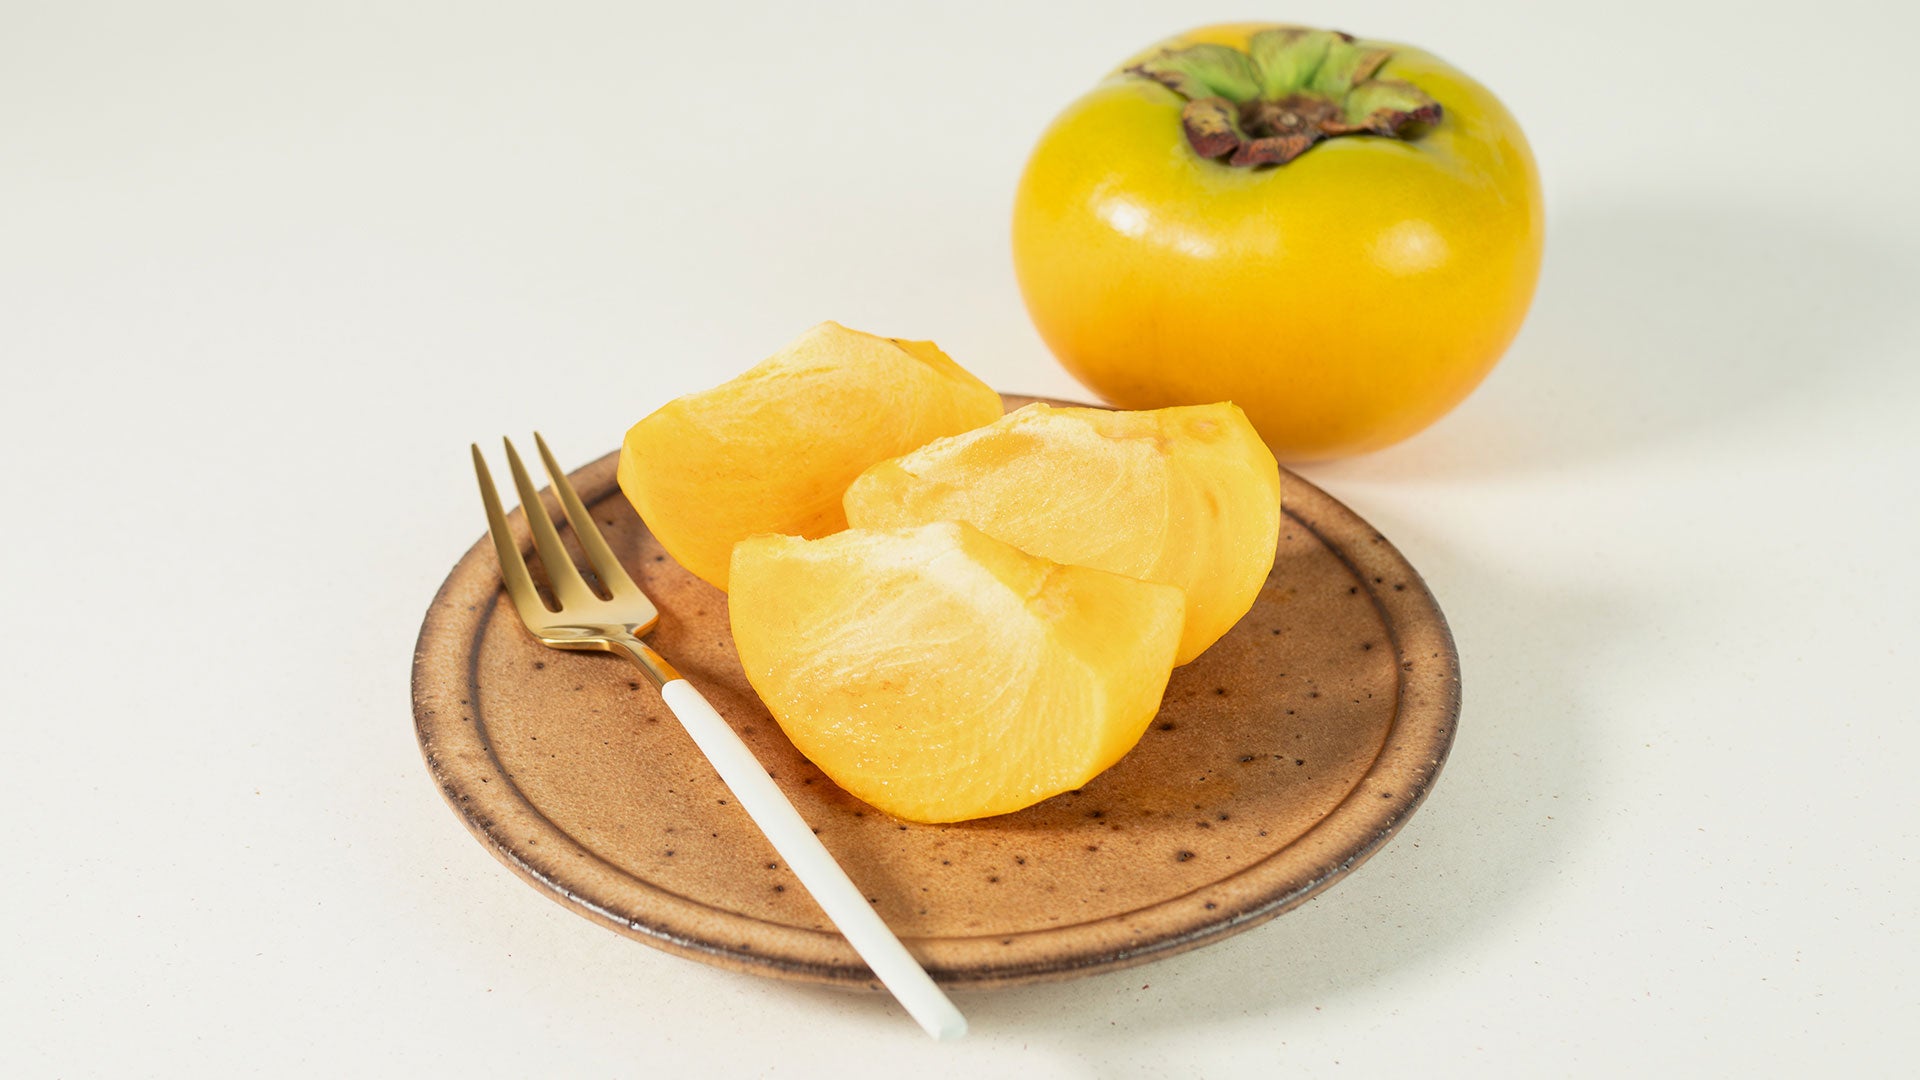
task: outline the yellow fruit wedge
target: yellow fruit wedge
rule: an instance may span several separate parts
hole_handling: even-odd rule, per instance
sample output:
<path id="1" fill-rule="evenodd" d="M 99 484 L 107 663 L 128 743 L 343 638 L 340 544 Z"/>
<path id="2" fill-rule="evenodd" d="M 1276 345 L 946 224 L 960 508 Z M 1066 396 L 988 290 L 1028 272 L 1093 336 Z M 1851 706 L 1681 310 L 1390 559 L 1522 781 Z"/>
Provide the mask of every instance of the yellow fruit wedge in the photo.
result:
<path id="1" fill-rule="evenodd" d="M 744 540 L 734 548 L 729 605 L 734 638 L 749 681 L 797 748 L 848 792 L 900 819 L 947 822 L 1007 813 L 1083 785 L 1134 747 L 1156 713 L 1170 673 L 1185 604 L 1178 589 L 1032 556 L 958 522 L 940 522 L 906 530 L 850 530 L 817 540 L 767 535 Z"/>
<path id="2" fill-rule="evenodd" d="M 1036 402 L 979 429 L 937 441 L 868 469 L 845 492 L 846 517 L 855 528 L 890 528 L 941 520 L 962 520 L 1005 542 L 1044 558 L 1176 586 L 1186 593 L 1186 619 L 1175 663 L 1186 664 L 1226 633 L 1251 608 L 1273 566 L 1278 540 L 1281 492 L 1276 461 L 1240 409 L 1230 403 L 1130 412 L 1085 408 L 1054 408 Z"/>
<path id="3" fill-rule="evenodd" d="M 846 528 L 841 499 L 847 485 L 867 466 L 918 447 L 933 439 L 970 430 L 996 419 L 1005 411 L 998 395 L 930 343 L 883 338 L 826 321 L 730 383 L 673 400 L 633 426 L 625 436 L 618 467 L 619 486 L 666 550 L 690 572 L 725 590 L 732 546 L 746 536 L 768 532 L 817 537 Z"/>

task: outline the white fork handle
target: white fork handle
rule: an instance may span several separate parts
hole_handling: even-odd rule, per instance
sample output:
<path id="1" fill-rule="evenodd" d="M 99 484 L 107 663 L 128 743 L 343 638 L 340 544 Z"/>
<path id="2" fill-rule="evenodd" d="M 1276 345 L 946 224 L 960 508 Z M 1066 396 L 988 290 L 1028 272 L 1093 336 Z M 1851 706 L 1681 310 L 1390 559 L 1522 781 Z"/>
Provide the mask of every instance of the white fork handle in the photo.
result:
<path id="1" fill-rule="evenodd" d="M 890 930 L 733 729 L 689 682 L 675 678 L 660 687 L 664 700 L 744 808 L 834 924 L 908 1013 L 934 1038 L 944 1040 L 964 1036 L 967 1026 L 965 1018 Z"/>

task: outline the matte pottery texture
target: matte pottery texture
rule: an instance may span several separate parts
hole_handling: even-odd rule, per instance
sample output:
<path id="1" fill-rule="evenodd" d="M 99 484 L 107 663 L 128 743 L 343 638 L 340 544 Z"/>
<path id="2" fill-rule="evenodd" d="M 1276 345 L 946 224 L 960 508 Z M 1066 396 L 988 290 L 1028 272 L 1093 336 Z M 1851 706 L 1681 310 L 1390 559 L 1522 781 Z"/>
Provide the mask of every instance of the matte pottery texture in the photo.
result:
<path id="1" fill-rule="evenodd" d="M 845 794 L 795 751 L 748 686 L 730 641 L 725 595 L 679 568 L 659 547 L 616 489 L 612 454 L 571 475 L 614 549 L 663 614 L 650 640 L 729 720 L 884 917 L 941 984 L 973 987 L 1052 979 L 1140 963 L 1244 930 L 1301 902 L 1364 860 L 1393 834 L 1428 791 L 1451 744 L 1459 707 L 1459 663 L 1443 617 L 1416 573 L 1381 535 L 1325 493 L 1283 471 L 1285 513 L 1275 567 L 1251 613 L 1198 660 L 1174 671 L 1160 714 L 1134 751 L 1084 788 L 1007 816 L 949 825 L 903 824 Z M 503 600 L 495 558 L 483 537 L 456 566 L 429 610 L 414 660 L 414 707 L 420 744 L 436 783 L 475 834 L 510 867 L 566 905 L 633 938 L 719 966 L 811 982 L 873 987 L 871 975 L 739 808 L 641 674 L 614 655 L 551 651 L 533 640 Z"/>

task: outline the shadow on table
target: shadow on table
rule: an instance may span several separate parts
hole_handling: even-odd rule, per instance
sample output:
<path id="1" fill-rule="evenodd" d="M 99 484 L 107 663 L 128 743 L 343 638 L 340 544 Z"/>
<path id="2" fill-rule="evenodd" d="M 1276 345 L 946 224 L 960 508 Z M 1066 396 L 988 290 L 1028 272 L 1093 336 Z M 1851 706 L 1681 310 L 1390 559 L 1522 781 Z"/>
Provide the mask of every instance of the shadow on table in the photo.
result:
<path id="1" fill-rule="evenodd" d="M 1737 212 L 1717 206 L 1604 204 L 1571 208 L 1550 223 L 1547 260 L 1535 305 L 1519 341 L 1485 384 L 1453 414 L 1407 443 L 1372 455 L 1316 468 L 1314 476 L 1336 487 L 1344 476 L 1405 481 L 1462 480 L 1575 467 L 1607 459 L 1662 452 L 1762 424 L 1786 442 L 1804 417 L 1880 392 L 1886 380 L 1907 378 L 1875 344 L 1912 319 L 1915 260 L 1877 237 L 1839 231 L 1809 219 Z"/>
<path id="2" fill-rule="evenodd" d="M 1243 1017 L 1296 1015 L 1394 976 L 1397 969 L 1422 967 L 1437 952 L 1473 948 L 1470 940 L 1497 933 L 1501 922 L 1525 906 L 1523 896 L 1548 884 L 1557 866 L 1593 826 L 1586 803 L 1585 744 L 1593 723 L 1566 658 L 1599 655 L 1626 635 L 1639 605 L 1633 597 L 1556 594 L 1515 578 L 1510 569 L 1472 562 L 1422 541 L 1428 575 L 1447 583 L 1456 629 L 1473 628 L 1472 649 L 1463 642 L 1466 710 L 1454 750 L 1427 804 L 1380 856 L 1309 904 L 1223 943 L 1147 966 L 1073 982 L 966 997 L 962 1004 L 979 1028 L 1063 1043 L 1099 1053 L 1098 1041 Z M 1376 521 L 1390 535 L 1412 541 L 1406 522 Z"/>
<path id="3" fill-rule="evenodd" d="M 1148 966 L 1074 982 L 966 997 L 975 1025 L 1100 1058 L 1140 1036 L 1251 1016 L 1298 1023 L 1320 1005 L 1431 969 L 1441 955 L 1481 950 L 1529 907 L 1597 828 L 1586 756 L 1602 718 L 1588 713 L 1581 679 L 1603 678 L 1606 657 L 1662 599 L 1621 593 L 1568 594 L 1563 583 L 1544 586 L 1423 537 L 1418 524 L 1382 516 L 1374 523 L 1421 557 L 1421 571 L 1444 586 L 1465 663 L 1465 714 L 1450 762 L 1427 805 L 1382 856 L 1304 907 L 1227 942 Z M 1341 480 L 1471 482 L 1529 471 L 1568 470 L 1617 458 L 1659 452 L 1759 425 L 1790 425 L 1807 411 L 1836 408 L 1874 393 L 1879 373 L 1865 366 L 1876 341 L 1909 316 L 1898 254 L 1860 237 L 1835 236 L 1804 222 L 1746 219 L 1712 207 L 1604 207 L 1570 212 L 1549 239 L 1554 254 L 1524 346 L 1471 406 L 1412 444 L 1360 460 L 1314 469 L 1314 480 L 1339 495 Z"/>

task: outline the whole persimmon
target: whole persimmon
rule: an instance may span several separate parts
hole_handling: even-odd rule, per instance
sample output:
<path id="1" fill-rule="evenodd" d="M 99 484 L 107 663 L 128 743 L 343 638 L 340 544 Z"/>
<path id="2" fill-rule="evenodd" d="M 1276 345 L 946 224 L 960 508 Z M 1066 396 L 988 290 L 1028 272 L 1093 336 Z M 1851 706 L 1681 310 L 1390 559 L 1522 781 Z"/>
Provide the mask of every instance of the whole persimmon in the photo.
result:
<path id="1" fill-rule="evenodd" d="M 1531 301 L 1542 256 L 1544 225 L 1538 172 L 1518 123 L 1487 89 L 1440 59 L 1414 48 L 1296 27 L 1238 23 L 1192 31 L 1133 57 L 1064 111 L 1043 134 L 1019 182 L 1012 241 L 1019 284 L 1037 330 L 1068 371 L 1115 406 L 1143 409 L 1231 400 L 1242 408 L 1278 457 L 1296 462 L 1365 452 L 1405 439 L 1440 418 L 1481 382 L 1516 335 Z"/>

